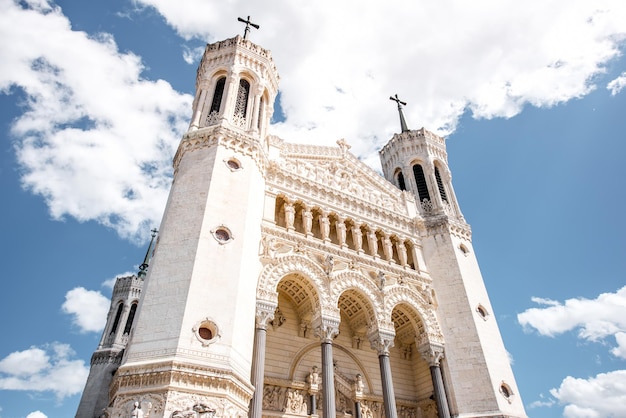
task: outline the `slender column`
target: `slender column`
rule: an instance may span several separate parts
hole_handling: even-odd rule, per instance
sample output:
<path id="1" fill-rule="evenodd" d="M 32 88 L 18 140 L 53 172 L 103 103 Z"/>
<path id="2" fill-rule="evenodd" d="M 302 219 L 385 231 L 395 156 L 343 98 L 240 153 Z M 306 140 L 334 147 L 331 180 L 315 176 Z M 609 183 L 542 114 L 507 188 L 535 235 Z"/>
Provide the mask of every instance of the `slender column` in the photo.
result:
<path id="1" fill-rule="evenodd" d="M 321 340 L 322 368 L 323 404 L 323 418 L 336 418 L 334 375 L 332 344 L 333 338 L 338 334 L 339 328 L 339 319 L 323 318 L 319 317 L 316 321 L 317 325 L 316 330 L 316 334 Z"/>
<path id="2" fill-rule="evenodd" d="M 444 355 L 443 346 L 437 344 L 427 343 L 418 348 L 423 359 L 429 363 L 431 373 L 431 377 L 433 382 L 434 395 L 437 406 L 439 418 L 450 418 L 448 403 L 440 367 L 440 362 Z"/>
<path id="3" fill-rule="evenodd" d="M 256 320 L 251 375 L 251 382 L 255 389 L 253 395 L 250 406 L 249 415 L 250 418 L 261 418 L 262 414 L 263 388 L 267 327 L 268 322 L 273 319 L 276 306 L 270 303 L 257 302 Z"/>
<path id="4" fill-rule="evenodd" d="M 378 350 L 379 363 L 382 383 L 383 397 L 385 416 L 387 418 L 397 418 L 397 413 L 389 356 L 389 350 L 394 344 L 394 333 L 389 331 L 374 330 L 370 337 L 371 348 Z"/>
<path id="5" fill-rule="evenodd" d="M 206 87 L 202 89 L 197 102 L 192 122 L 189 130 L 197 130 L 199 127 L 200 120 L 203 109 L 204 108 L 207 91 Z"/>
<path id="6" fill-rule="evenodd" d="M 258 122 L 260 115 L 260 103 L 261 95 L 263 91 L 260 86 L 255 90 L 253 100 L 253 109 L 251 125 L 250 129 L 254 132 L 258 131 Z"/>

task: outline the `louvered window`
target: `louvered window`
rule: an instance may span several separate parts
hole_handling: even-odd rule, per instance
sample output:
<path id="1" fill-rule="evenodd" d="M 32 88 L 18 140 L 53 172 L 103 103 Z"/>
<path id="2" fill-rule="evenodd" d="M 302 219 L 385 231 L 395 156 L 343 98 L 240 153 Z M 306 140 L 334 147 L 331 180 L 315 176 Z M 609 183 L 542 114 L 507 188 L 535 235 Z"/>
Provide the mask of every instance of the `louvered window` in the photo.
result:
<path id="1" fill-rule="evenodd" d="M 422 166 L 418 164 L 413 166 L 414 175 L 418 191 L 419 200 L 421 202 L 425 199 L 430 201 L 430 197 L 424 173 Z"/>
<path id="2" fill-rule="evenodd" d="M 444 202 L 448 202 L 447 194 L 446 193 L 445 188 L 442 181 L 438 167 L 435 167 L 435 175 L 438 187 L 438 188 L 441 198 Z"/>

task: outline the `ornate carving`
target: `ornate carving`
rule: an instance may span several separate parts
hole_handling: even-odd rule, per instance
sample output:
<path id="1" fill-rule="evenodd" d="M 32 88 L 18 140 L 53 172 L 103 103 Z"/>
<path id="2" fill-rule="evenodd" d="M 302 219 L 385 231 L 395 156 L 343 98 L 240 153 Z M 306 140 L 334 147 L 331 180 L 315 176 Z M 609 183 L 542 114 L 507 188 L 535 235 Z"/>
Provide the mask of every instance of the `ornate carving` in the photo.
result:
<path id="1" fill-rule="evenodd" d="M 266 329 L 268 324 L 274 319 L 275 312 L 277 309 L 277 304 L 265 301 L 257 300 L 256 311 L 256 328 L 261 329 Z"/>
<path id="2" fill-rule="evenodd" d="M 443 345 L 432 343 L 427 343 L 417 347 L 423 359 L 428 363 L 430 367 L 434 366 L 439 367 L 440 363 L 444 356 L 444 349 Z M 416 340 L 416 344 L 420 341 Z"/>
<path id="3" fill-rule="evenodd" d="M 322 315 L 318 315 L 312 319 L 315 335 L 320 338 L 321 341 L 325 343 L 332 343 L 333 339 L 339 334 L 339 325 L 340 321 L 339 317 L 335 318 L 325 317 L 320 316 Z"/>
<path id="4" fill-rule="evenodd" d="M 371 346 L 371 348 L 377 351 L 379 356 L 382 355 L 389 355 L 389 349 L 394 346 L 395 333 L 393 331 L 376 329 L 372 328 L 368 334 L 368 336 Z"/>

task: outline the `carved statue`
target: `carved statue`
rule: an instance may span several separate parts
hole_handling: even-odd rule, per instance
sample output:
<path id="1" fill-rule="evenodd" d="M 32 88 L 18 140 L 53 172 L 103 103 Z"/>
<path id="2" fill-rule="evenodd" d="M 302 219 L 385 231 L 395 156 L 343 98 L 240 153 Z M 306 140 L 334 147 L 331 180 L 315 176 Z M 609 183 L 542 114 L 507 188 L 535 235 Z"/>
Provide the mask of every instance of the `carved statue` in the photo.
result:
<path id="1" fill-rule="evenodd" d="M 355 390 L 355 394 L 360 397 L 363 393 L 364 387 L 363 379 L 361 374 L 357 374 L 355 380 L 354 388 Z"/>
<path id="2" fill-rule="evenodd" d="M 313 216 L 311 210 L 307 208 L 307 209 L 303 210 L 302 214 L 304 231 L 306 235 L 310 235 L 312 230 L 312 224 Z"/>
<path id="3" fill-rule="evenodd" d="M 323 214 L 325 215 L 320 216 L 320 229 L 322 236 L 322 240 L 326 240 L 329 238 L 330 234 L 330 221 L 327 215 Z"/>
<path id="4" fill-rule="evenodd" d="M 319 378 L 318 367 L 314 365 L 311 369 L 311 371 L 307 377 L 307 381 L 311 387 L 319 385 Z"/>
<path id="5" fill-rule="evenodd" d="M 285 215 L 286 228 L 289 230 L 294 229 L 295 213 L 295 209 L 292 203 L 285 203 L 284 207 Z"/>
<path id="6" fill-rule="evenodd" d="M 383 290 L 386 284 L 386 279 L 385 274 L 383 271 L 379 271 L 377 275 L 379 283 L 379 289 L 382 290 Z"/>
<path id="7" fill-rule="evenodd" d="M 141 409 L 139 402 L 135 401 L 134 403 L 134 407 L 131 413 L 130 417 L 133 418 L 143 418 L 144 416 L 144 414 L 142 410 Z"/>

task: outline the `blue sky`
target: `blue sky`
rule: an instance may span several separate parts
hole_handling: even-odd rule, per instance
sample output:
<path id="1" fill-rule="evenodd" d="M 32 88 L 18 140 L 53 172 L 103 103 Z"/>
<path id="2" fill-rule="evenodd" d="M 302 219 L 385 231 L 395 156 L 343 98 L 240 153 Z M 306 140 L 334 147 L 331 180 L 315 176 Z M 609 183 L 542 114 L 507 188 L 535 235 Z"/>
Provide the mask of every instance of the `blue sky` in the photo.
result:
<path id="1" fill-rule="evenodd" d="M 189 121 L 197 65 L 203 44 L 243 33 L 235 18 L 249 15 L 262 26 L 250 38 L 272 51 L 280 73 L 282 114 L 271 130 L 287 141 L 333 145 L 342 136 L 365 162 L 378 169 L 376 152 L 399 128 L 395 104 L 387 99 L 393 93 L 409 103 L 404 111 L 409 126 L 446 133 L 454 187 L 463 212 L 473 230 L 474 246 L 529 417 L 589 417 L 626 416 L 626 247 L 623 208 L 626 203 L 626 89 L 626 7 L 621 0 L 589 2 L 491 1 L 402 2 L 383 7 L 376 2 L 316 2 L 297 6 L 291 2 L 123 0 L 105 1 L 0 1 L 0 162 L 0 181 L 4 204 L 0 206 L 0 243 L 4 289 L 0 294 L 0 418 L 73 417 L 108 307 L 111 282 L 117 275 L 136 271 L 145 254 L 151 227 L 158 226 L 168 189 L 172 154 Z"/>

